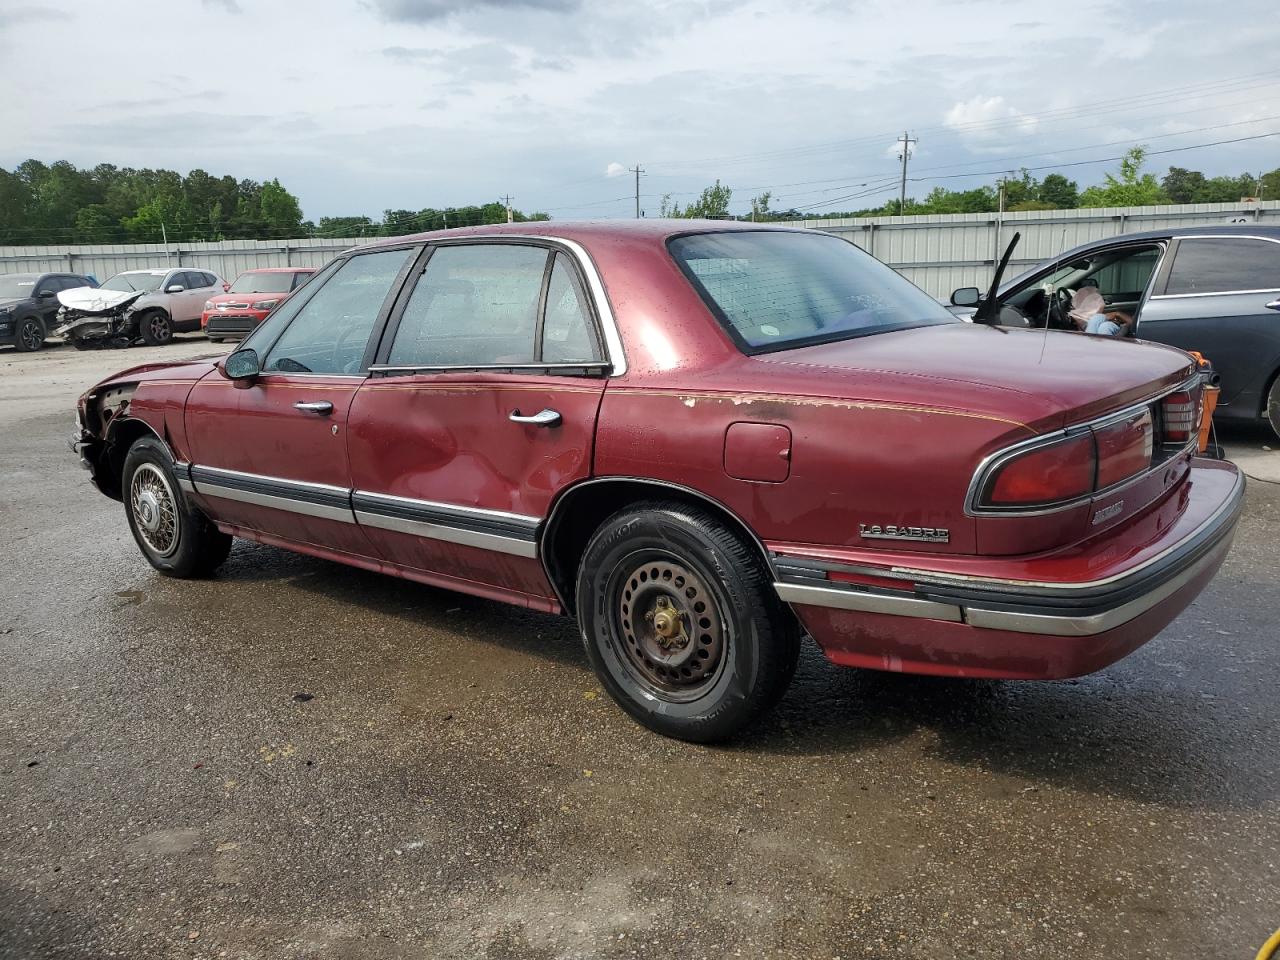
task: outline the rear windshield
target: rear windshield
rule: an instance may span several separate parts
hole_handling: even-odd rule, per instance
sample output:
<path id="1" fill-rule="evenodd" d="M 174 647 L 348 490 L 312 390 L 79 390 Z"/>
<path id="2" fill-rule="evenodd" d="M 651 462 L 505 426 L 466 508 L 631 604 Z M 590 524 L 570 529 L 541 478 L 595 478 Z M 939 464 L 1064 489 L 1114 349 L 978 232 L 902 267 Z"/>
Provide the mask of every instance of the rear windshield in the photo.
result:
<path id="1" fill-rule="evenodd" d="M 234 293 L 280 293 L 289 292 L 293 284 L 293 272 L 248 272 L 240 275 L 232 285 L 229 292 Z"/>
<path id="2" fill-rule="evenodd" d="M 746 353 L 763 352 L 914 327 L 960 321 L 933 299 L 880 262 L 846 241 L 826 234 L 772 231 L 728 231 L 678 237 L 668 242 L 671 253 L 712 310 Z"/>

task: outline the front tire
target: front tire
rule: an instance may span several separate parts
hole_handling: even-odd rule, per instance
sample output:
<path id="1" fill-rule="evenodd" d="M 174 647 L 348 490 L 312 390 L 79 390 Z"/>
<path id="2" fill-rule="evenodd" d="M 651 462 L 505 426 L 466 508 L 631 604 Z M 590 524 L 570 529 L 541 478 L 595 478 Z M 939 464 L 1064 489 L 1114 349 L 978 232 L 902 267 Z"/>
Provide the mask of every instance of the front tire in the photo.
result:
<path id="1" fill-rule="evenodd" d="M 128 522 L 135 541 L 150 564 L 162 574 L 178 578 L 208 577 L 228 557 L 233 538 L 219 530 L 185 499 L 174 474 L 168 452 L 158 440 L 147 437 L 134 442 L 125 459 L 122 488 Z"/>
<path id="2" fill-rule="evenodd" d="M 796 623 L 776 595 L 765 564 L 750 545 L 704 510 L 676 503 L 654 502 L 635 505 L 603 522 L 590 541 L 580 564 L 577 589 L 579 617 L 587 652 L 599 680 L 619 705 L 640 723 L 663 735 L 694 742 L 716 742 L 732 737 L 779 700 L 795 672 L 800 638 Z"/>
<path id="3" fill-rule="evenodd" d="M 16 350 L 20 352 L 32 352 L 40 350 L 44 344 L 46 333 L 43 321 L 38 317 L 32 316 L 19 321 L 14 343 Z"/>
<path id="4" fill-rule="evenodd" d="M 171 320 L 167 314 L 158 310 L 147 314 L 139 319 L 139 332 L 145 343 L 150 346 L 161 346 L 172 342 L 174 331 Z"/>

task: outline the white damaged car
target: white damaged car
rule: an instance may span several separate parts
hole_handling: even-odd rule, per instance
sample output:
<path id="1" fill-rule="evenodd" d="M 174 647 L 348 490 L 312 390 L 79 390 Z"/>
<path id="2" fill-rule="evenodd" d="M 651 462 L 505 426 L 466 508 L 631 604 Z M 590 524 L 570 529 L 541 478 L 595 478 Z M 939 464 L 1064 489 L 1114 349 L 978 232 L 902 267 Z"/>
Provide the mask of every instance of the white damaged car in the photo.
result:
<path id="1" fill-rule="evenodd" d="M 150 345 L 161 345 L 171 341 L 175 332 L 198 330 L 202 307 L 208 297 L 225 290 L 226 283 L 212 272 L 190 268 L 174 268 L 125 271 L 117 274 L 97 288 L 81 287 L 57 293 L 60 304 L 55 334 L 63 336 L 78 349 L 125 347 L 141 342 Z"/>

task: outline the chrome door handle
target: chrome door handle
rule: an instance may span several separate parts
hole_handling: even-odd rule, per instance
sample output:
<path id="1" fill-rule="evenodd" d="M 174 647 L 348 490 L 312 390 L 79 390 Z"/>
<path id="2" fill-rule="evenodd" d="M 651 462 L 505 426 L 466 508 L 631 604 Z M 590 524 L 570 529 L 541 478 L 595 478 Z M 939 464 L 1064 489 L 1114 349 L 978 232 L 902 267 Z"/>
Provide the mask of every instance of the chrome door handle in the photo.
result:
<path id="1" fill-rule="evenodd" d="M 1275 310 L 1280 310 L 1280 298 L 1279 298 L 1265 304 L 1265 308 Z"/>
<path id="2" fill-rule="evenodd" d="M 333 404 L 328 401 L 299 401 L 294 404 L 295 409 L 302 411 L 325 415 L 331 413 L 333 409 Z"/>
<path id="3" fill-rule="evenodd" d="M 543 409 L 539 413 L 527 416 L 521 415 L 518 409 L 509 414 L 509 420 L 513 422 L 547 427 L 559 425 L 562 420 L 561 413 L 551 409 Z"/>

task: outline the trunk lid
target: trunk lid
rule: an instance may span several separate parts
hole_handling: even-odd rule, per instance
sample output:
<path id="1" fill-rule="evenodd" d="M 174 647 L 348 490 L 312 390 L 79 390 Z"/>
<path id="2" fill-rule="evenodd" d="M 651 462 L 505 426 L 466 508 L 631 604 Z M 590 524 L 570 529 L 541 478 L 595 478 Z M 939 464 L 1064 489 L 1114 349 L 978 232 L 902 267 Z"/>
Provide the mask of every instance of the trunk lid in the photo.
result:
<path id="1" fill-rule="evenodd" d="M 1131 340 L 1054 331 L 1016 329 L 957 323 L 895 332 L 759 355 L 754 358 L 767 363 L 805 368 L 811 387 L 827 373 L 845 395 L 866 393 L 865 399 L 917 402 L 925 395 L 931 404 L 984 412 L 1014 419 L 1042 432 L 1087 420 L 1145 401 L 1182 383 L 1194 373 L 1193 360 L 1180 350 Z"/>

